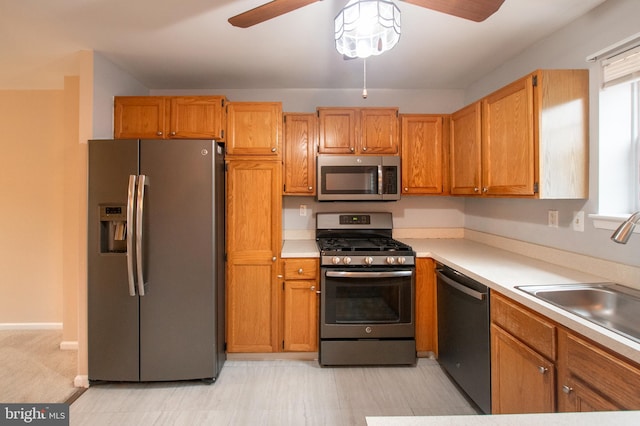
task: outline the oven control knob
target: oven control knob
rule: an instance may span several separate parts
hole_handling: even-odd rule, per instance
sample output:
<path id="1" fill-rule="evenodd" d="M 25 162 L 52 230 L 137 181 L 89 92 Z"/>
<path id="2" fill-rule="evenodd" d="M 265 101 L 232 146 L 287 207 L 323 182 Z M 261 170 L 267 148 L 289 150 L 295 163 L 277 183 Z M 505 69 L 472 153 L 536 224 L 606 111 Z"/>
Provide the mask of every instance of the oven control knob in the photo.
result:
<path id="1" fill-rule="evenodd" d="M 389 264 L 394 264 L 396 260 L 394 257 L 389 256 L 389 257 L 386 258 L 386 263 Z"/>
<path id="2" fill-rule="evenodd" d="M 374 260 L 372 257 L 368 256 L 364 258 L 364 263 L 368 265 L 372 265 Z"/>
<path id="3" fill-rule="evenodd" d="M 397 262 L 400 264 L 405 264 L 406 262 L 406 258 L 404 257 L 398 257 Z"/>
<path id="4" fill-rule="evenodd" d="M 332 263 L 336 265 L 340 263 L 340 258 L 336 256 L 334 256 L 331 261 L 332 261 Z"/>
<path id="5" fill-rule="evenodd" d="M 347 265 L 351 264 L 352 259 L 350 257 L 346 256 L 343 259 L 343 263 Z"/>

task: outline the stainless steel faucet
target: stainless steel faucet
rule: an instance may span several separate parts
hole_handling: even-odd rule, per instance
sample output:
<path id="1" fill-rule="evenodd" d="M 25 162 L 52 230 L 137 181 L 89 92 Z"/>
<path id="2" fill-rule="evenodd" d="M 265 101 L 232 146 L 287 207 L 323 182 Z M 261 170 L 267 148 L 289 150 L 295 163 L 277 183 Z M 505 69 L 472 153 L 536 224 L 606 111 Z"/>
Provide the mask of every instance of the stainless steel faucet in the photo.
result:
<path id="1" fill-rule="evenodd" d="M 634 230 L 635 226 L 640 220 L 640 211 L 637 211 L 634 213 L 619 226 L 611 236 L 611 238 L 614 242 L 622 244 L 626 244 Z"/>

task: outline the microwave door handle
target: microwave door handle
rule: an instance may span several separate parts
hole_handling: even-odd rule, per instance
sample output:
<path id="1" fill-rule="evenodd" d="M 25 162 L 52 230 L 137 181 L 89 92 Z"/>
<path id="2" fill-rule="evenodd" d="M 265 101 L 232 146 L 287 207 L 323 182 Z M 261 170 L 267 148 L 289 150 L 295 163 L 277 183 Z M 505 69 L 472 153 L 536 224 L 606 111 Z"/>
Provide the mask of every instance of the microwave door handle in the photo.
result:
<path id="1" fill-rule="evenodd" d="M 136 296 L 136 286 L 134 266 L 134 237 L 135 233 L 134 228 L 135 191 L 136 190 L 137 176 L 135 175 L 129 175 L 126 218 L 127 219 L 126 232 L 126 241 L 127 249 L 126 256 L 127 260 L 128 282 L 129 292 L 130 296 Z"/>
<path id="2" fill-rule="evenodd" d="M 379 195 L 383 195 L 383 168 L 382 164 L 379 164 L 378 167 L 378 193 Z"/>

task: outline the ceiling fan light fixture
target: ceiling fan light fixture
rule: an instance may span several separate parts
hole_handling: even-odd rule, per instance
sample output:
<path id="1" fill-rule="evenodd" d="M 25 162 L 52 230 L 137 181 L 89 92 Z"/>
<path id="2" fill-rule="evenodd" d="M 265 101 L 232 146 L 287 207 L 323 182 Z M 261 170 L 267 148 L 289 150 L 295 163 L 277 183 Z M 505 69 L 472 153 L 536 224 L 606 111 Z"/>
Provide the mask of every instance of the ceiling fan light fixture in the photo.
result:
<path id="1" fill-rule="evenodd" d="M 393 48 L 399 41 L 401 30 L 400 10 L 391 0 L 350 0 L 347 4 L 338 14 L 335 19 L 335 36 L 336 48 L 339 53 L 351 58 L 364 58 L 381 54 Z"/>

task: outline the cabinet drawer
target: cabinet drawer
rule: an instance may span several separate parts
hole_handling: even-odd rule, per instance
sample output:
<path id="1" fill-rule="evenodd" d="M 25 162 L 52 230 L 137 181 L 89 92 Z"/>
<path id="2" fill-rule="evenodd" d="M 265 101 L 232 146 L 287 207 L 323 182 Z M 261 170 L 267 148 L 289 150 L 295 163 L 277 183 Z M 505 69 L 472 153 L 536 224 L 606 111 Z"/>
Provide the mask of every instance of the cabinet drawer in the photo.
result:
<path id="1" fill-rule="evenodd" d="M 315 259 L 288 259 L 284 261 L 284 268 L 285 280 L 289 280 L 293 279 L 297 280 L 304 279 L 316 279 L 318 272 L 318 261 Z"/>
<path id="2" fill-rule="evenodd" d="M 640 368 L 622 360 L 602 349 L 570 333 L 566 333 L 566 358 L 567 366 L 570 376 L 577 377 L 590 384 L 598 391 L 616 404 L 626 409 L 640 410 Z"/>
<path id="3" fill-rule="evenodd" d="M 512 301 L 497 293 L 492 293 L 491 297 L 491 321 L 515 336 L 535 350 L 549 359 L 556 360 L 557 350 L 556 335 L 557 331 L 555 325 L 532 311 Z"/>

